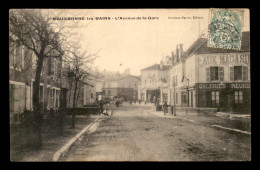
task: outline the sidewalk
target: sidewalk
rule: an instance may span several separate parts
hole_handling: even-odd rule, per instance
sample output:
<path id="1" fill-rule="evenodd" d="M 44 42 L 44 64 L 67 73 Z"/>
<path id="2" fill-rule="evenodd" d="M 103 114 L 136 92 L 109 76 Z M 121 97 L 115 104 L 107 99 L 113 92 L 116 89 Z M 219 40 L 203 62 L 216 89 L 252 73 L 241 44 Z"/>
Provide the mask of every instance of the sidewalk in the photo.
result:
<path id="1" fill-rule="evenodd" d="M 191 122 L 192 123 L 218 128 L 234 131 L 235 131 L 247 134 L 251 134 L 251 119 L 249 115 L 240 115 L 225 113 L 218 113 L 215 115 L 202 115 L 204 114 L 198 115 L 191 115 L 183 113 L 176 113 L 176 116 L 173 116 L 170 112 L 165 115 L 164 115 L 163 111 L 155 111 L 155 108 L 151 108 L 148 112 L 159 117 L 170 118 L 172 118 Z"/>
<path id="2" fill-rule="evenodd" d="M 62 135 L 58 134 L 56 129 L 52 127 L 51 129 L 48 127 L 44 127 L 42 130 L 42 134 L 43 146 L 41 150 L 31 150 L 26 147 L 26 145 L 21 145 L 21 143 L 25 143 L 26 138 L 28 135 L 26 131 L 26 129 L 20 129 L 18 132 L 13 130 L 13 133 L 11 130 L 10 137 L 10 159 L 11 161 L 20 162 L 42 162 L 53 161 L 53 157 L 56 152 L 65 145 L 87 126 L 94 122 L 97 119 L 105 116 L 96 115 L 92 115 L 87 117 L 81 116 L 76 116 L 76 119 L 75 128 L 73 129 L 70 128 L 70 122 L 67 122 L 67 124 L 64 128 L 63 134 Z"/>

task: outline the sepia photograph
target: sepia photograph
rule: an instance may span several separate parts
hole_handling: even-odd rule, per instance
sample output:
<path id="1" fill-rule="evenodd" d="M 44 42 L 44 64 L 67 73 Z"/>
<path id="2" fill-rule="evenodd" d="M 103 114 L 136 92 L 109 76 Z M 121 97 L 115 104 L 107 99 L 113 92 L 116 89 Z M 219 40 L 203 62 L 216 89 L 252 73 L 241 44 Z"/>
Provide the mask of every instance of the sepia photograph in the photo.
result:
<path id="1" fill-rule="evenodd" d="M 9 9 L 9 114 L 10 162 L 188 162 L 251 161 L 251 87 L 250 54 L 250 9 L 246 8 L 156 8 L 116 9 Z"/>

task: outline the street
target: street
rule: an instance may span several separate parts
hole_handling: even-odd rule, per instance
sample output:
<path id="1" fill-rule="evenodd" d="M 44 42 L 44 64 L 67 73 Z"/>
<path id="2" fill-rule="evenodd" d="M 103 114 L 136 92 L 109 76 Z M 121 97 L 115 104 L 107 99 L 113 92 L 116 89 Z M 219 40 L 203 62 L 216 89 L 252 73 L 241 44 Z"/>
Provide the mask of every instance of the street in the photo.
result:
<path id="1" fill-rule="evenodd" d="M 60 161 L 247 161 L 251 160 L 251 139 L 250 135 L 235 133 L 206 126 L 196 124 L 182 120 L 159 117 L 149 113 L 149 106 L 127 105 L 123 105 L 113 111 L 112 116 L 108 117 L 101 121 L 95 132 L 84 134 L 82 138 L 73 145 L 70 150 Z"/>

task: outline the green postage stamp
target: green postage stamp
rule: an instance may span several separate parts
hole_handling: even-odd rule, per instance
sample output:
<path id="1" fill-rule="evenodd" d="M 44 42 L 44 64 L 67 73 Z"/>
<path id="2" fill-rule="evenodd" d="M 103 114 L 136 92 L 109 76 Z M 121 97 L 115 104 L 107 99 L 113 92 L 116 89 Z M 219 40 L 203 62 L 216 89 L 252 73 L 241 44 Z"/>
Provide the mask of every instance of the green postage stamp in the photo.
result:
<path id="1" fill-rule="evenodd" d="M 211 9 L 209 15 L 209 22 L 208 33 L 209 31 L 208 38 L 208 47 L 217 48 L 229 49 L 240 50 L 241 48 L 242 24 L 243 26 L 243 10 L 233 9 Z"/>

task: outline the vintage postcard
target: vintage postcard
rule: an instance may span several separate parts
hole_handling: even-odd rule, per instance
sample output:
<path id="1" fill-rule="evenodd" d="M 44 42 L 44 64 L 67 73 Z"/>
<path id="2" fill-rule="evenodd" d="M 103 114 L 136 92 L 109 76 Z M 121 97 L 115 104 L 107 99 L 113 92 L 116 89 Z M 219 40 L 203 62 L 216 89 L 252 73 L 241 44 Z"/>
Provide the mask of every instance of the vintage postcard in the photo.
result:
<path id="1" fill-rule="evenodd" d="M 200 161 L 251 161 L 251 96 L 250 63 L 250 10 L 245 8 L 171 9 L 9 9 L 9 86 L 10 130 L 10 162 L 54 162 L 125 161 L 129 162 Z"/>

